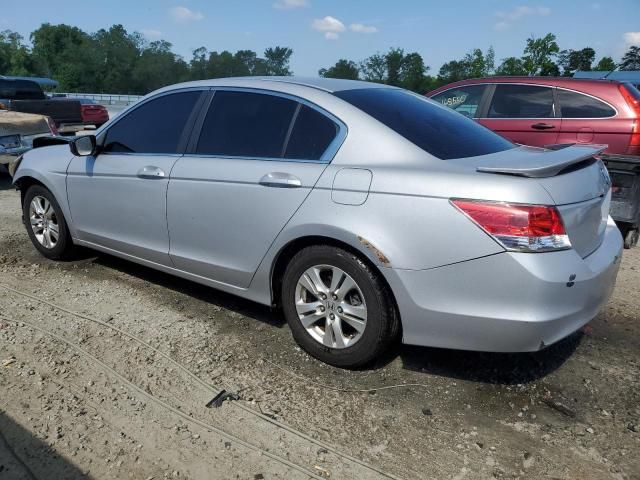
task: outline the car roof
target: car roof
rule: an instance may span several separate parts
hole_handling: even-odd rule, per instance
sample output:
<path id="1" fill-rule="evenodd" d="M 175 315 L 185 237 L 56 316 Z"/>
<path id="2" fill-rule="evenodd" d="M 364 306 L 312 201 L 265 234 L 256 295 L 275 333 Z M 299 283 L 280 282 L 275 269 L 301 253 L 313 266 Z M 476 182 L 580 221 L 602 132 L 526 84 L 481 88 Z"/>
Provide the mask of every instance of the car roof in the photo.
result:
<path id="1" fill-rule="evenodd" d="M 426 94 L 429 96 L 442 91 L 464 85 L 474 84 L 515 83 L 521 83 L 547 85 L 553 86 L 570 88 L 578 86 L 585 87 L 591 86 L 598 87 L 605 85 L 618 85 L 620 82 L 614 80 L 604 79 L 587 79 L 568 77 L 538 76 L 492 76 L 494 77 L 473 78 L 450 83 L 437 88 Z"/>
<path id="2" fill-rule="evenodd" d="M 261 76 L 257 77 L 238 77 L 207 79 L 177 84 L 162 88 L 154 93 L 176 89 L 199 87 L 237 87 L 263 89 L 286 92 L 290 90 L 290 87 L 305 87 L 332 93 L 347 90 L 374 88 L 397 88 L 381 84 L 363 81 L 316 77 L 280 76 Z"/>

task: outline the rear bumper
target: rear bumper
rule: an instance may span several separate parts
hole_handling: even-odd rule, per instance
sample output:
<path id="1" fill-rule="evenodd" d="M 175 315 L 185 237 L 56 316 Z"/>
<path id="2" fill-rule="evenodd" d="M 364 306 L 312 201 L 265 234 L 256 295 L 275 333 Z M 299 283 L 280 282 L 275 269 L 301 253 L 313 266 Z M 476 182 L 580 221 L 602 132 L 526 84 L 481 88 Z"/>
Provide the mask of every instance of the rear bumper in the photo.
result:
<path id="1" fill-rule="evenodd" d="M 387 269 L 385 274 L 396 297 L 402 319 L 404 343 L 419 345 L 481 351 L 510 352 L 536 351 L 562 339 L 593 319 L 608 300 L 614 287 L 622 252 L 622 237 L 610 218 L 603 242 L 597 250 L 583 260 L 574 250 L 535 254 L 506 252 L 456 264 L 427 270 L 401 270 Z"/>

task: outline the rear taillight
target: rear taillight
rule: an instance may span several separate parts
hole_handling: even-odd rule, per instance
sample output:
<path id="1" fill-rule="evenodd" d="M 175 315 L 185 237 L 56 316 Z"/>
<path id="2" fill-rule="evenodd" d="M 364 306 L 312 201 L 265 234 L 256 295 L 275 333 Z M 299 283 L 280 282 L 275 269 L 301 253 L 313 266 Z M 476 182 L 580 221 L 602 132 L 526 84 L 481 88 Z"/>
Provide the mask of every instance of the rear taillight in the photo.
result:
<path id="1" fill-rule="evenodd" d="M 629 147 L 635 147 L 640 146 L 640 99 L 635 95 L 623 84 L 618 87 L 627 104 L 635 117 L 633 124 L 631 138 L 629 145 Z"/>
<path id="2" fill-rule="evenodd" d="M 553 206 L 529 205 L 459 199 L 455 199 L 451 202 L 479 226 L 508 250 L 523 252 L 541 252 L 570 249 L 571 244 L 558 210 Z"/>
<path id="3" fill-rule="evenodd" d="M 58 131 L 54 121 L 50 118 L 52 117 L 47 117 L 47 123 L 50 130 L 51 135 L 55 135 L 54 136 L 58 135 Z"/>

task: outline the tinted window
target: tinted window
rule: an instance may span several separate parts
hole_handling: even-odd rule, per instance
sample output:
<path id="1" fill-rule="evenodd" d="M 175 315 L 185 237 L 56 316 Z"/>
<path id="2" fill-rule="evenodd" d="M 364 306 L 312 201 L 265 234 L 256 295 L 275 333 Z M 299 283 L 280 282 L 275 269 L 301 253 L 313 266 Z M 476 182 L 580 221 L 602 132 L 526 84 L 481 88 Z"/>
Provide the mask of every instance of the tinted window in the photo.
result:
<path id="1" fill-rule="evenodd" d="M 338 129 L 337 125 L 331 120 L 319 112 L 313 109 L 303 105 L 298 114 L 287 145 L 285 154 L 285 158 L 294 159 L 318 160 L 336 136 Z"/>
<path id="2" fill-rule="evenodd" d="M 216 91 L 212 104 L 204 122 L 196 153 L 211 155 L 273 158 L 282 158 L 284 144 L 298 102 L 277 96 L 248 92 Z"/>
<path id="3" fill-rule="evenodd" d="M 26 80 L 4 80 L 0 79 L 0 98 L 15 100 L 38 100 L 46 98 L 39 85 L 34 82 Z"/>
<path id="4" fill-rule="evenodd" d="M 513 144 L 474 121 L 457 114 L 450 110 L 404 90 L 387 88 L 372 88 L 336 92 L 335 95 L 348 102 L 370 115 L 430 154 L 442 159 L 461 158 L 488 154 L 514 148 Z"/>
<path id="5" fill-rule="evenodd" d="M 104 145 L 104 151 L 111 152 L 144 153 L 173 154 L 178 153 L 178 148 L 184 127 L 187 122 L 195 104 L 201 93 L 197 91 L 179 93 L 165 95 L 146 103 L 128 113 L 108 130 Z"/>
<path id="6" fill-rule="evenodd" d="M 614 116 L 616 112 L 610 106 L 594 98 L 575 92 L 559 89 L 557 90 L 560 106 L 561 116 L 564 118 L 598 118 Z"/>
<path id="7" fill-rule="evenodd" d="M 485 85 L 469 85 L 448 90 L 433 96 L 432 99 L 470 118 L 474 118 L 486 87 Z"/>
<path id="8" fill-rule="evenodd" d="M 546 87 L 511 84 L 500 84 L 496 86 L 489 110 L 488 118 L 552 118 L 554 117 L 552 88 Z"/>

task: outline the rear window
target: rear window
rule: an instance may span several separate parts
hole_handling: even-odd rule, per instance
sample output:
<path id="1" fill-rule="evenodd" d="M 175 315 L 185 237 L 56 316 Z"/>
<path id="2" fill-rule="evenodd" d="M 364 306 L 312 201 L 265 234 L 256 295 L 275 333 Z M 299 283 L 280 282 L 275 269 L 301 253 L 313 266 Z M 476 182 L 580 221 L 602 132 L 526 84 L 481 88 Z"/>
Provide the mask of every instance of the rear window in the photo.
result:
<path id="1" fill-rule="evenodd" d="M 338 126 L 330 119 L 319 112 L 304 105 L 302 105 L 296 119 L 288 142 L 286 147 L 285 158 L 294 159 L 319 160 L 336 136 L 338 131 Z"/>
<path id="2" fill-rule="evenodd" d="M 472 120 L 419 96 L 400 89 L 382 88 L 337 91 L 335 95 L 363 111 L 393 130 L 417 146 L 436 157 L 444 160 L 448 159 L 472 157 L 494 153 L 514 148 L 515 145 Z"/>
<path id="3" fill-rule="evenodd" d="M 0 79 L 0 98 L 15 100 L 41 100 L 46 98 L 38 84 L 34 82 L 26 80 L 4 80 Z"/>
<path id="4" fill-rule="evenodd" d="M 560 105 L 561 117 L 564 118 L 605 118 L 614 116 L 617 113 L 610 106 L 599 100 L 592 97 L 568 90 L 559 89 L 557 90 Z"/>

